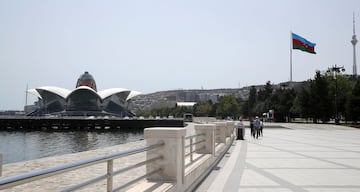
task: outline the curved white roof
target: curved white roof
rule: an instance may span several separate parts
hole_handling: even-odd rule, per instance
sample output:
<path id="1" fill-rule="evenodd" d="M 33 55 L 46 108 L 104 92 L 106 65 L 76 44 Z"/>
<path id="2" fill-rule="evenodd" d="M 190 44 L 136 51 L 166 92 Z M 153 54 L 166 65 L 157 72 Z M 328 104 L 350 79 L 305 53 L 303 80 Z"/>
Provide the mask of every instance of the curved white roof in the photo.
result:
<path id="1" fill-rule="evenodd" d="M 122 88 L 113 88 L 107 89 L 97 92 L 91 88 L 87 86 L 80 86 L 75 89 L 71 91 L 70 90 L 54 86 L 42 86 L 44 87 L 40 87 L 33 89 L 29 89 L 28 92 L 40 98 L 42 98 L 41 95 L 38 90 L 44 90 L 58 95 L 64 98 L 65 99 L 70 95 L 76 91 L 80 89 L 85 89 L 90 91 L 98 95 L 102 100 L 112 95 L 124 92 L 128 92 L 127 98 L 123 98 L 127 100 L 131 99 L 131 98 L 141 94 L 141 92 L 136 91 L 132 91 L 128 89 Z"/>
<path id="2" fill-rule="evenodd" d="M 66 99 L 72 94 L 82 89 L 84 89 L 88 91 L 92 92 L 98 96 L 100 98 L 101 98 L 97 92 L 93 89 L 91 87 L 85 86 L 80 86 L 78 87 L 69 93 L 66 97 Z"/>
<path id="3" fill-rule="evenodd" d="M 141 94 L 143 93 L 136 91 L 131 91 L 126 100 L 132 99 L 131 98 Z"/>
<path id="4" fill-rule="evenodd" d="M 109 88 L 111 89 L 106 89 L 98 92 L 99 96 L 103 99 L 104 99 L 112 95 L 119 93 L 129 91 L 130 93 L 130 90 L 122 88 Z"/>
<path id="5" fill-rule="evenodd" d="M 74 93 L 80 90 L 84 90 L 92 92 L 96 95 L 101 99 L 102 99 L 98 93 L 94 90 L 91 88 L 87 86 L 80 86 L 78 87 L 72 91 L 68 94 L 66 99 L 72 95 Z"/>
<path id="6" fill-rule="evenodd" d="M 78 87 L 72 91 L 71 92 L 70 94 L 76 91 L 81 89 L 85 89 L 95 93 L 98 94 L 95 90 L 90 87 L 86 86 L 80 86 Z"/>
<path id="7" fill-rule="evenodd" d="M 32 94 L 41 99 L 43 98 L 41 96 L 36 89 L 30 89 L 26 91 L 31 94 Z"/>
<path id="8" fill-rule="evenodd" d="M 58 95 L 64 98 L 65 99 L 68 95 L 70 92 L 70 90 L 54 86 L 45 86 L 41 87 L 35 89 L 38 90 L 38 89 L 48 91 Z"/>

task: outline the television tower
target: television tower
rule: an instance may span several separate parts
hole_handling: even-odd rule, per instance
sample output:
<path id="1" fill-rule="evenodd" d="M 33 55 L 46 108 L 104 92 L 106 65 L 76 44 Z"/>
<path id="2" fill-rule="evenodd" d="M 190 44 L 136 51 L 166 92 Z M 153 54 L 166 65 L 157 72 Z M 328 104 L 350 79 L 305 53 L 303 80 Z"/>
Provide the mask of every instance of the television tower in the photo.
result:
<path id="1" fill-rule="evenodd" d="M 356 47 L 355 47 L 357 43 L 357 41 L 355 31 L 355 16 L 353 12 L 353 33 L 351 42 L 353 46 L 353 76 L 356 77 L 357 77 L 357 73 L 356 58 Z"/>

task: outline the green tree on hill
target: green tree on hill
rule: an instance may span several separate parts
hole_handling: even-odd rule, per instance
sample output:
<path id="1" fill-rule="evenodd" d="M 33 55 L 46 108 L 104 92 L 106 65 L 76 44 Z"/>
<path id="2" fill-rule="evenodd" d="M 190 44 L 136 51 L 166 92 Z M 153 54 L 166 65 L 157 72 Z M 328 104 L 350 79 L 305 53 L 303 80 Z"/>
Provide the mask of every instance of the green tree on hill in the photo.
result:
<path id="1" fill-rule="evenodd" d="M 360 79 L 357 79 L 357 80 L 352 91 L 352 94 L 349 95 L 348 100 L 346 104 L 346 109 L 348 120 L 353 121 L 356 123 L 360 120 Z"/>
<path id="2" fill-rule="evenodd" d="M 271 108 L 275 110 L 275 121 L 281 122 L 290 121 L 291 117 L 292 117 L 291 110 L 292 109 L 294 105 L 294 101 L 296 96 L 296 92 L 292 89 L 276 89 L 274 93 L 270 99 L 270 102 Z"/>
<path id="3" fill-rule="evenodd" d="M 239 105 L 235 97 L 230 95 L 228 96 L 224 96 L 220 97 L 216 112 L 216 116 L 223 118 L 227 117 L 231 117 L 235 118 L 238 116 L 240 109 Z"/>
<path id="4" fill-rule="evenodd" d="M 329 84 L 325 77 L 321 75 L 319 71 L 317 71 L 315 77 L 315 79 L 311 81 L 310 88 L 310 105 L 312 109 L 311 111 L 311 115 L 313 118 L 314 122 L 318 122 L 316 121 L 320 120 L 323 122 L 328 122 L 333 113 L 332 112 L 332 104 L 331 106 L 332 101 L 331 101 L 329 93 Z"/>
<path id="5" fill-rule="evenodd" d="M 205 117 L 213 115 L 211 114 L 213 106 L 213 104 L 211 100 L 208 100 L 210 101 L 195 104 L 193 110 L 194 115 L 200 117 Z"/>
<path id="6" fill-rule="evenodd" d="M 312 117 L 311 115 L 312 107 L 311 109 L 310 94 L 309 87 L 307 87 L 303 86 L 297 94 L 294 100 L 294 105 L 292 109 L 292 112 L 299 115 L 299 117 L 308 119 Z"/>

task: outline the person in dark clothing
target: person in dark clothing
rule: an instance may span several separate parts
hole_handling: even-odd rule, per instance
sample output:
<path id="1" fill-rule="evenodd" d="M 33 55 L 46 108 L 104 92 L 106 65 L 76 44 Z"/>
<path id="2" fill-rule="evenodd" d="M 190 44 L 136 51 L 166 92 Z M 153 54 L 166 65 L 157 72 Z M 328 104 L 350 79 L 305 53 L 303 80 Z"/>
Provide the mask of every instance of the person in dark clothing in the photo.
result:
<path id="1" fill-rule="evenodd" d="M 259 136 L 263 136 L 263 128 L 264 126 L 263 119 L 260 120 L 260 125 Z"/>
<path id="2" fill-rule="evenodd" d="M 257 140 L 260 134 L 261 122 L 258 116 L 256 116 L 254 122 L 253 120 L 254 133 L 255 131 L 254 135 L 255 133 L 255 137 Z"/>
<path id="3" fill-rule="evenodd" d="M 255 133 L 254 126 L 252 118 L 250 118 L 250 123 L 251 135 L 254 139 L 255 137 Z"/>

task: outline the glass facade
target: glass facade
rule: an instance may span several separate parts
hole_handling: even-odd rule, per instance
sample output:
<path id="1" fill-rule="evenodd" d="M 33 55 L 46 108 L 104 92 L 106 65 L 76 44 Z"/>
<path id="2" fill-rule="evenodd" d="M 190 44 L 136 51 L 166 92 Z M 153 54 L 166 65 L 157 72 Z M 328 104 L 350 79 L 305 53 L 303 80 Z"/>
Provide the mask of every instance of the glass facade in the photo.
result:
<path id="1" fill-rule="evenodd" d="M 39 104 L 35 111 L 29 114 L 34 115 L 38 115 L 57 114 L 69 116 L 88 115 L 108 115 L 108 114 L 120 116 L 134 116 L 134 114 L 127 109 L 127 103 L 129 96 L 132 92 L 129 90 L 118 88 L 104 90 L 103 92 L 97 92 L 95 80 L 93 78 L 87 71 L 78 78 L 75 90 L 71 91 L 57 87 L 41 87 L 35 89 L 39 96 Z M 133 93 L 131 97 L 135 94 Z"/>

